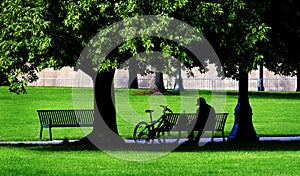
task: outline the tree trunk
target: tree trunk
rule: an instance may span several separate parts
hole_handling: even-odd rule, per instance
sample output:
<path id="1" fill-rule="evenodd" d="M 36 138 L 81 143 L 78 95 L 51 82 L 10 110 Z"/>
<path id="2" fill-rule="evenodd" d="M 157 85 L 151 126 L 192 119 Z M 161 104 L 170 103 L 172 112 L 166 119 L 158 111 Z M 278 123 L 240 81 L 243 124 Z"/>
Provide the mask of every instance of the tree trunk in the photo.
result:
<path id="1" fill-rule="evenodd" d="M 131 68 L 129 66 L 129 78 L 128 85 L 130 89 L 138 89 L 138 85 L 137 74 L 136 70 L 133 68 L 135 67 Z"/>
<path id="2" fill-rule="evenodd" d="M 252 109 L 249 102 L 248 91 L 248 75 L 246 72 L 240 71 L 239 74 L 239 93 L 238 104 L 236 105 L 235 112 L 235 119 L 233 127 L 228 137 L 229 142 L 230 141 L 258 141 L 258 137 L 253 126 L 252 117 Z"/>
<path id="3" fill-rule="evenodd" d="M 174 89 L 172 89 L 176 92 L 184 91 L 183 82 L 181 74 L 181 68 L 180 63 L 178 63 L 177 70 L 177 76 L 175 82 Z"/>
<path id="4" fill-rule="evenodd" d="M 264 91 L 265 90 L 263 82 L 263 62 L 261 62 L 259 70 L 259 80 L 258 91 Z"/>
<path id="5" fill-rule="evenodd" d="M 300 90 L 300 63 L 297 68 L 297 85 L 296 92 L 299 92 Z"/>
<path id="6" fill-rule="evenodd" d="M 103 72 L 97 74 L 95 81 L 94 88 L 94 114 L 95 116 L 93 130 L 87 137 L 93 144 L 100 148 L 107 147 L 115 147 L 122 143 L 122 138 L 118 134 L 116 118 L 115 102 L 114 91 L 113 81 L 115 70 Z"/>
<path id="7" fill-rule="evenodd" d="M 158 93 L 162 94 L 166 92 L 166 91 L 163 80 L 163 73 L 161 72 L 155 72 L 153 77 L 151 78 L 150 85 L 150 92 L 153 93 Z"/>

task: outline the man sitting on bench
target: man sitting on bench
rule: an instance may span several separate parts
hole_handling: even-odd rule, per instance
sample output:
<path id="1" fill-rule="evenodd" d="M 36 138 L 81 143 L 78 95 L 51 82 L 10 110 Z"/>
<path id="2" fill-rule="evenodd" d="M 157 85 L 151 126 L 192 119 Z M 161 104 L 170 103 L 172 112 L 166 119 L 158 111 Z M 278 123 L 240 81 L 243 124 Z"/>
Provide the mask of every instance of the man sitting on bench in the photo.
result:
<path id="1" fill-rule="evenodd" d="M 188 137 L 188 141 L 184 142 L 186 143 L 190 143 L 195 144 L 199 143 L 200 138 L 206 130 L 213 130 L 216 122 L 215 119 L 216 114 L 215 113 L 215 109 L 211 106 L 208 104 L 207 104 L 205 99 L 201 97 L 197 99 L 197 104 L 199 107 L 197 110 L 197 116 L 196 123 L 193 123 L 194 127 L 191 127 L 190 132 Z M 194 137 L 194 131 L 198 131 L 198 133 L 196 137 Z"/>

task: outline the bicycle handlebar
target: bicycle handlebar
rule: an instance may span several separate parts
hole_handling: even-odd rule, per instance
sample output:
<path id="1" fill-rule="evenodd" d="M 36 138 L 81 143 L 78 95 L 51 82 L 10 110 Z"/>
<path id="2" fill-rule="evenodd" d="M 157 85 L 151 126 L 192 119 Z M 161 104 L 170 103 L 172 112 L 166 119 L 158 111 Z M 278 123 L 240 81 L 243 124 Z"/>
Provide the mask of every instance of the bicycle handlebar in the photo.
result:
<path id="1" fill-rule="evenodd" d="M 168 106 L 160 105 L 160 107 L 164 108 L 163 113 L 166 111 L 171 112 L 169 113 L 173 113 L 174 112 L 170 109 L 166 107 Z"/>
<path id="2" fill-rule="evenodd" d="M 167 108 L 167 106 L 161 105 L 159 106 L 163 108 L 165 108 L 163 109 Z"/>

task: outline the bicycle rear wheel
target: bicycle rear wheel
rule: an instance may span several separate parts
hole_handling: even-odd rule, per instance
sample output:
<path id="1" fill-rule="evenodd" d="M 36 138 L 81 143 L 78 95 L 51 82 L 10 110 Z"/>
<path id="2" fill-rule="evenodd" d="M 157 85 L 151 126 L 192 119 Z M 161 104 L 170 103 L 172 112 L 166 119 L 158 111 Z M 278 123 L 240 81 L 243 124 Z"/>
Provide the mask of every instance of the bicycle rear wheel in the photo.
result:
<path id="1" fill-rule="evenodd" d="M 150 128 L 148 123 L 144 122 L 141 122 L 139 123 L 135 126 L 134 131 L 133 137 L 135 141 L 145 141 L 145 142 L 150 140 Z"/>

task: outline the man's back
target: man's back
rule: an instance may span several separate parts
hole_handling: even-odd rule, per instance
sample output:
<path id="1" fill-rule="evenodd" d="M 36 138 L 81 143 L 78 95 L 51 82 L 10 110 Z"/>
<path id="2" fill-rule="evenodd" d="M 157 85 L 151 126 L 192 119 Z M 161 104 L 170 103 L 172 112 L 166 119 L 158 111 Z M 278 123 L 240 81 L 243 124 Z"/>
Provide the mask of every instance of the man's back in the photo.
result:
<path id="1" fill-rule="evenodd" d="M 200 106 L 197 111 L 197 117 L 196 126 L 198 126 L 200 128 L 205 126 L 205 124 L 207 124 L 206 126 L 209 127 L 205 129 L 209 129 L 213 126 L 214 128 L 215 122 L 215 112 L 214 108 L 209 105 L 205 103 L 205 104 L 200 105 Z"/>

